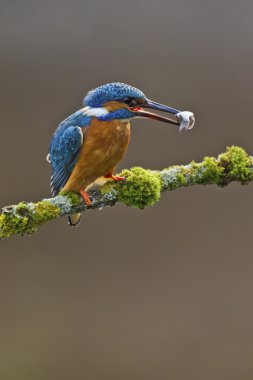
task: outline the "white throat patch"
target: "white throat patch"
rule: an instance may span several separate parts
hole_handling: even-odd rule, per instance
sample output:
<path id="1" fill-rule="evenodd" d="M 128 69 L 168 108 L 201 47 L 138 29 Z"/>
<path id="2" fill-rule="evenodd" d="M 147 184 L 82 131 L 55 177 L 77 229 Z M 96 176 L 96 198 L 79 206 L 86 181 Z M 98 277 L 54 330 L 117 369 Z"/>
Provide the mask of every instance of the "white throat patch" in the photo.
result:
<path id="1" fill-rule="evenodd" d="M 88 106 L 87 106 L 82 109 L 83 113 L 83 115 L 85 115 L 93 117 L 98 117 L 103 116 L 109 113 L 109 112 L 106 108 L 102 107 L 93 108 Z"/>

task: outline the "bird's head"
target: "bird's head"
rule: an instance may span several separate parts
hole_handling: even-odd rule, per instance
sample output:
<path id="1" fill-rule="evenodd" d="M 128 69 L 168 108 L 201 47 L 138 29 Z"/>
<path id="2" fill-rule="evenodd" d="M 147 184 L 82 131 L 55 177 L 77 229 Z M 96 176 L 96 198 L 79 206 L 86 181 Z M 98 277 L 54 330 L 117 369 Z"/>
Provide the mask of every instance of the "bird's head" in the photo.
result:
<path id="1" fill-rule="evenodd" d="M 137 117 L 149 118 L 168 123 L 180 126 L 181 120 L 180 111 L 165 105 L 149 100 L 144 94 L 144 93 L 136 88 L 126 84 L 117 82 L 103 85 L 89 92 L 84 98 L 83 103 L 86 108 L 86 112 L 89 116 L 93 116 L 102 121 L 108 121 L 118 119 L 127 121 Z M 176 119 L 171 119 L 145 110 L 146 108 L 165 112 L 176 115 Z M 194 125 L 194 118 L 192 114 L 193 118 L 189 120 L 189 129 Z"/>

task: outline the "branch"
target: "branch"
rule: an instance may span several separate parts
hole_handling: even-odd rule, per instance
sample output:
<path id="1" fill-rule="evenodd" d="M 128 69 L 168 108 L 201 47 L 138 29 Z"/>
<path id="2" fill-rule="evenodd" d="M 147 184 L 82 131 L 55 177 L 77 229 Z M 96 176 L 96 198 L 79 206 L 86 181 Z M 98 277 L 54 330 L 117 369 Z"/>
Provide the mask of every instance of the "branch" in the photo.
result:
<path id="1" fill-rule="evenodd" d="M 91 206 L 87 206 L 79 195 L 75 193 L 61 193 L 53 198 L 43 200 L 37 203 L 20 202 L 20 204 L 3 207 L 0 217 L 0 238 L 6 238 L 16 234 L 22 234 L 26 233 L 30 234 L 36 231 L 40 225 L 60 216 L 68 215 L 92 209 L 100 209 L 106 206 L 113 206 L 117 202 L 121 202 L 129 206 L 135 207 L 143 209 L 147 206 L 154 205 L 160 198 L 161 192 L 174 190 L 180 187 L 185 186 L 214 184 L 222 187 L 227 185 L 233 181 L 238 181 L 242 184 L 246 184 L 253 180 L 253 157 L 249 156 L 241 147 L 232 146 L 216 158 L 206 156 L 200 164 L 193 161 L 189 165 L 172 166 L 166 169 L 159 171 L 146 170 L 139 167 L 132 168 L 131 170 L 124 170 L 119 174 L 127 179 L 124 183 L 115 183 L 110 180 L 104 185 L 90 192 L 92 202 Z"/>

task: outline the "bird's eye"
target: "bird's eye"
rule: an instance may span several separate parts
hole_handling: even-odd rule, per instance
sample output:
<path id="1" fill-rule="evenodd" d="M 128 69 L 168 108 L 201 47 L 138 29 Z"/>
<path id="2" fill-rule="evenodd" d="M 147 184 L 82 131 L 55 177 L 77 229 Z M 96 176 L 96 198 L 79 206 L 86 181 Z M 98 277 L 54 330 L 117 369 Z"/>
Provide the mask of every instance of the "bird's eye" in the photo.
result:
<path id="1" fill-rule="evenodd" d="M 129 97 L 125 97 L 124 99 L 123 97 L 123 102 L 129 106 L 132 107 L 134 107 L 138 105 L 138 101 L 134 98 Z"/>

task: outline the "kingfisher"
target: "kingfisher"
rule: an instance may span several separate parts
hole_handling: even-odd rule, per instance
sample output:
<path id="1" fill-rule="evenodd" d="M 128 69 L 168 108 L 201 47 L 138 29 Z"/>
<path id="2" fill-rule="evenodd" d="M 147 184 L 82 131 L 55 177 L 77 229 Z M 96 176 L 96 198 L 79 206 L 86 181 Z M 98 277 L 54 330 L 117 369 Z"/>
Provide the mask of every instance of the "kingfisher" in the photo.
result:
<path id="1" fill-rule="evenodd" d="M 96 184 L 109 179 L 116 181 L 124 181 L 123 177 L 115 175 L 115 171 L 118 164 L 122 159 L 127 149 L 130 139 L 130 121 L 135 118 L 148 118 L 178 126 L 182 128 L 189 129 L 193 127 L 195 119 L 192 113 L 186 111 L 182 112 L 176 109 L 148 99 L 139 89 L 123 83 L 116 82 L 103 85 L 88 92 L 83 101 L 83 108 L 68 117 L 59 124 L 52 137 L 47 158 L 52 167 L 51 188 L 52 195 L 56 196 L 60 191 L 72 191 L 80 194 L 87 205 L 91 205 L 91 200 L 87 190 Z M 81 214 L 77 213 L 68 217 L 70 227 L 79 224 Z M 176 116 L 173 119 L 148 111 L 149 109 L 165 112 Z"/>

